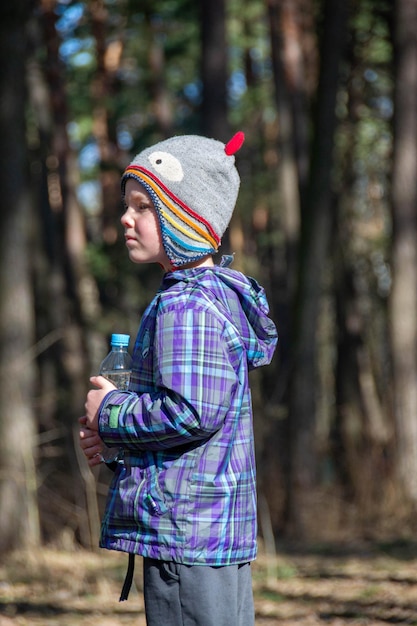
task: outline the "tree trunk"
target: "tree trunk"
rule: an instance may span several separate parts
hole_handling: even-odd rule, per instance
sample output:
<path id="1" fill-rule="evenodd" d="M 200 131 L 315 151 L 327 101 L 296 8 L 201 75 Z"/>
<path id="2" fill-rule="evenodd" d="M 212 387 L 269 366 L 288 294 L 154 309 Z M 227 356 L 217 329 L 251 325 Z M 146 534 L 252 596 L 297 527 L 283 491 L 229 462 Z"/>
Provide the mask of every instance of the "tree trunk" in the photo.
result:
<path id="1" fill-rule="evenodd" d="M 355 507 L 355 522 L 363 528 L 372 528 L 376 515 L 386 507 L 388 488 L 381 491 L 380 482 L 374 480 L 378 475 L 387 485 L 392 484 L 393 432 L 390 387 L 385 371 L 386 362 L 382 355 L 386 353 L 386 309 L 383 302 L 375 292 L 371 277 L 359 268 L 364 257 L 360 249 L 363 233 L 358 216 L 352 208 L 356 205 L 355 186 L 357 182 L 357 160 L 360 149 L 358 128 L 364 98 L 363 81 L 363 62 L 360 37 L 356 28 L 352 25 L 347 52 L 350 74 L 347 89 L 347 114 L 344 120 L 344 167 L 338 187 L 338 208 L 332 242 L 336 340 L 336 361 L 334 369 L 334 420 L 331 424 L 329 436 L 333 485 L 341 489 L 341 498 Z"/>
<path id="2" fill-rule="evenodd" d="M 84 530 L 87 526 L 84 514 L 83 488 L 73 448 L 73 428 L 82 412 L 91 369 L 84 330 L 92 317 L 91 306 L 95 290 L 85 264 L 84 255 L 86 239 L 84 219 L 76 196 L 77 164 L 69 144 L 67 133 L 67 101 L 63 77 L 65 73 L 58 53 L 60 42 L 55 25 L 57 18 L 53 3 L 43 0 L 38 13 L 38 18 L 31 31 L 34 46 L 43 46 L 45 51 L 43 73 L 33 60 L 29 84 L 33 117 L 38 135 L 36 158 L 39 166 L 33 170 L 39 174 L 34 186 L 36 200 L 39 204 L 39 244 L 35 269 L 37 304 L 37 325 L 40 341 L 47 343 L 51 337 L 51 347 L 38 360 L 41 391 L 39 420 L 43 438 L 48 441 L 48 435 L 58 431 L 62 439 L 58 463 L 50 473 L 50 460 L 43 453 L 47 446 L 40 448 L 39 472 L 46 474 L 38 493 L 43 529 L 48 538 L 54 537 L 64 526 L 75 528 L 86 545 L 90 541 Z M 52 519 L 50 507 L 51 493 L 57 502 Z M 73 507 L 75 501 L 79 504 L 78 508 Z"/>
<path id="3" fill-rule="evenodd" d="M 285 277 L 286 287 L 286 306 L 290 305 L 294 296 L 296 277 L 296 261 L 300 224 L 300 192 L 299 185 L 300 177 L 295 156 L 294 135 L 294 128 L 298 125 L 303 126 L 306 118 L 295 120 L 290 96 L 291 86 L 287 84 L 285 77 L 290 73 L 286 71 L 284 50 L 286 37 L 283 13 L 285 8 L 279 0 L 268 0 L 269 23 L 270 29 L 272 63 L 274 78 L 274 88 L 275 98 L 279 119 L 279 153 L 280 157 L 279 176 L 279 188 L 281 200 L 282 228 L 285 237 L 286 257 Z M 291 335 L 288 331 L 283 336 Z M 289 319 L 286 313 L 283 318 Z M 302 73 L 300 69 L 297 73 Z M 278 312 L 281 307 L 277 307 Z"/>
<path id="4" fill-rule="evenodd" d="M 29 1 L 17 0 L 13 4 L 3 3 L 0 10 L 0 57 L 1 61 L 0 82 L 0 151 L 1 156 L 0 175 L 0 252 L 1 256 L 0 289 L 0 322 L 2 330 L 0 341 L 0 467 L 0 552 L 10 549 L 34 546 L 39 543 L 39 529 L 36 492 L 36 477 L 34 455 L 36 436 L 35 418 L 32 408 L 34 388 L 34 365 L 29 351 L 34 342 L 34 307 L 31 283 L 31 254 L 30 247 L 32 218 L 27 173 L 27 155 L 25 129 L 26 97 L 25 83 L 27 42 L 26 25 L 30 10 Z"/>
<path id="5" fill-rule="evenodd" d="M 392 212 L 393 226 L 392 249 L 392 290 L 390 300 L 390 317 L 394 396 L 394 407 L 397 435 L 397 461 L 400 478 L 406 494 L 413 502 L 417 502 L 417 294 L 417 143 L 417 7 L 415 0 L 397 0 L 394 14 L 396 19 L 394 40 L 395 44 L 394 149 L 392 184 Z"/>
<path id="6" fill-rule="evenodd" d="M 288 401 L 288 391 L 292 365 L 291 352 L 291 343 L 294 300 L 297 277 L 298 250 L 300 231 L 300 172 L 297 164 L 294 137 L 294 127 L 303 127 L 305 121 L 293 107 L 293 95 L 301 86 L 297 80 L 288 80 L 290 76 L 301 75 L 303 62 L 299 55 L 300 45 L 299 32 L 288 26 L 293 20 L 298 4 L 277 0 L 267 0 L 268 16 L 274 86 L 274 95 L 278 116 L 278 124 L 279 132 L 277 146 L 279 161 L 277 180 L 279 203 L 274 212 L 273 221 L 276 229 L 284 234 L 283 253 L 275 246 L 271 246 L 268 265 L 271 286 L 270 295 L 270 305 L 279 324 L 280 343 L 278 353 L 279 362 L 276 368 L 267 371 L 266 375 L 271 375 L 271 394 L 277 404 L 285 405 Z M 288 420 L 279 420 L 276 424 L 266 448 L 268 459 L 264 488 L 273 517 L 273 523 L 276 529 L 282 522 L 274 513 L 281 513 L 281 509 L 286 507 L 284 494 L 286 490 L 277 488 L 280 481 L 284 486 L 288 476 L 288 447 L 284 444 L 288 439 Z M 286 51 L 290 46 L 297 51 L 295 63 L 288 67 Z M 304 146 L 306 156 L 308 160 L 308 146 Z M 289 15 L 291 19 L 286 19 L 284 15 Z M 280 384 L 275 381 L 278 376 Z"/>
<path id="7" fill-rule="evenodd" d="M 168 138 L 174 134 L 174 119 L 172 101 L 167 83 L 167 74 L 165 53 L 164 40 L 162 35 L 160 23 L 156 20 L 152 19 L 150 6 L 146 14 L 149 37 L 149 48 L 148 52 L 149 72 L 148 76 L 149 84 L 149 91 L 151 98 L 152 113 L 158 130 L 162 133 L 163 137 Z"/>
<path id="8" fill-rule="evenodd" d="M 331 174 L 333 167 L 333 149 L 336 124 L 336 96 L 338 87 L 339 67 L 344 48 L 347 19 L 347 8 L 345 0 L 326 0 L 322 36 L 320 69 L 311 163 L 309 196 L 302 217 L 302 227 L 300 249 L 300 272 L 295 317 L 294 364 L 289 405 L 291 436 L 290 485 L 289 490 L 289 530 L 300 538 L 307 532 L 317 474 L 316 441 L 316 429 L 317 367 L 318 363 L 317 340 L 318 319 L 326 260 L 328 252 L 332 214 L 332 195 Z"/>
<path id="9" fill-rule="evenodd" d="M 103 240 L 109 244 L 113 244 L 118 236 L 118 217 L 121 205 L 120 188 L 120 175 L 125 163 L 117 142 L 116 126 L 112 107 L 110 105 L 115 97 L 117 88 L 117 73 L 119 69 L 123 50 L 123 41 L 121 36 L 108 41 L 108 24 L 110 20 L 108 8 L 102 0 L 92 0 L 88 5 L 88 10 L 90 15 L 92 32 L 95 40 L 97 69 L 91 87 L 93 134 L 96 141 L 100 157 L 100 171 L 102 218 L 101 228 Z"/>
<path id="10" fill-rule="evenodd" d="M 202 130 L 205 135 L 225 142 L 230 139 L 227 118 L 227 96 L 228 62 L 226 39 L 226 0 L 202 0 L 200 21 L 201 25 L 202 49 L 202 73 L 203 91 L 202 114 Z"/>

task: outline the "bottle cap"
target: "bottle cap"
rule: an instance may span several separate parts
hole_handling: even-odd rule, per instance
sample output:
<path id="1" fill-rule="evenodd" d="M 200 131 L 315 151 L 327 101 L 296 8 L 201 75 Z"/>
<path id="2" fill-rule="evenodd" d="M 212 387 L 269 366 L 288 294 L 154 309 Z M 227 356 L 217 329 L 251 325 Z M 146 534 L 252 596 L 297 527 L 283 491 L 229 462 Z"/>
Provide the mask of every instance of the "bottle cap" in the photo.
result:
<path id="1" fill-rule="evenodd" d="M 130 335 L 124 334 L 112 334 L 111 339 L 111 345 L 114 346 L 122 346 L 127 347 L 129 344 L 130 339 Z"/>

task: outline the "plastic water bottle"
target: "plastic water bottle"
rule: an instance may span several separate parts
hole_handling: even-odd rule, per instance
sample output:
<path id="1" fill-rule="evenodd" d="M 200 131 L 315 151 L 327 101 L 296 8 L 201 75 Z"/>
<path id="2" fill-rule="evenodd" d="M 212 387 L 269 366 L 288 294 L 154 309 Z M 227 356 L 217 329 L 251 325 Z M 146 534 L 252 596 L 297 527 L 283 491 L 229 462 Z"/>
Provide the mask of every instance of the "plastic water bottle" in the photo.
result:
<path id="1" fill-rule="evenodd" d="M 132 359 L 127 349 L 130 341 L 130 336 L 125 334 L 112 334 L 111 339 L 111 350 L 102 362 L 99 369 L 99 374 L 105 377 L 111 382 L 120 390 L 127 390 L 129 385 L 132 363 Z M 123 449 L 104 446 L 101 455 L 101 460 L 114 469 L 114 464 L 123 460 Z"/>
<path id="2" fill-rule="evenodd" d="M 100 366 L 99 373 L 113 383 L 119 390 L 127 390 L 129 385 L 132 363 L 132 359 L 127 350 L 129 344 L 130 336 L 125 334 L 113 334 L 111 338 L 111 350 L 102 362 Z"/>

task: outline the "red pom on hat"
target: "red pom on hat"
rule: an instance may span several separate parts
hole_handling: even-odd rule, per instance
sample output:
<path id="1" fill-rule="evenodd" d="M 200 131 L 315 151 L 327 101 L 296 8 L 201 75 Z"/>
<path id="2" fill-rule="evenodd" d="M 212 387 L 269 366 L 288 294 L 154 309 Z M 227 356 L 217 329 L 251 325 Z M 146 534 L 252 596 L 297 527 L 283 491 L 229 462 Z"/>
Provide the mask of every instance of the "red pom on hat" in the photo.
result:
<path id="1" fill-rule="evenodd" d="M 243 132 L 242 131 L 238 131 L 230 140 L 226 145 L 225 147 L 225 151 L 226 155 L 230 156 L 236 153 L 241 147 L 244 142 L 245 138 L 245 136 Z"/>

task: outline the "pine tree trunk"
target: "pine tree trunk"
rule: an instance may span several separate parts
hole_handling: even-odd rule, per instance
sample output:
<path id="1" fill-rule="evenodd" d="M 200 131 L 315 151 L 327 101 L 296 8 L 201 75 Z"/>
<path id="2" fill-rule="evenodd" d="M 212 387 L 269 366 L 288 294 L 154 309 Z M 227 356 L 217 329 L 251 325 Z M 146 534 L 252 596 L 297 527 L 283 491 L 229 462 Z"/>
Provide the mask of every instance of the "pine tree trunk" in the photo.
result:
<path id="1" fill-rule="evenodd" d="M 13 4 L 3 3 L 0 10 L 0 57 L 1 61 L 0 84 L 0 191 L 0 325 L 2 330 L 0 342 L 0 552 L 18 547 L 29 547 L 39 543 L 39 535 L 34 452 L 36 440 L 36 427 L 32 407 L 34 391 L 34 365 L 29 353 L 34 341 L 34 305 L 32 296 L 30 239 L 32 219 L 27 173 L 27 156 L 25 134 L 25 110 L 26 106 L 25 77 L 26 48 L 27 42 L 25 27 L 29 12 L 29 3 L 24 0 L 16 0 Z"/>
<path id="2" fill-rule="evenodd" d="M 395 43 L 395 87 L 394 154 L 392 184 L 392 209 L 393 227 L 392 250 L 392 289 L 390 301 L 391 343 L 392 351 L 394 391 L 394 407 L 397 435 L 397 460 L 400 479 L 406 494 L 413 502 L 417 502 L 417 295 L 417 77 L 417 5 L 415 0 L 397 0 L 395 13 L 396 18 Z"/>
<path id="3" fill-rule="evenodd" d="M 202 130 L 205 135 L 225 142 L 230 139 L 227 118 L 227 94 L 228 64 L 226 38 L 226 5 L 225 0 L 201 0 L 201 12 L 202 62 L 203 99 L 202 108 Z"/>
<path id="4" fill-rule="evenodd" d="M 289 500 L 289 511 L 290 531 L 301 539 L 308 531 L 309 517 L 311 513 L 317 476 L 316 423 L 316 407 L 318 372 L 318 358 L 317 335 L 319 311 L 322 293 L 323 279 L 329 247 L 332 213 L 332 197 L 331 174 L 333 167 L 333 149 L 336 124 L 336 96 L 338 87 L 339 67 L 344 48 L 347 19 L 347 9 L 345 0 L 327 0 L 325 4 L 323 29 L 321 45 L 321 63 L 318 90 L 311 164 L 309 194 L 302 216 L 302 227 L 300 247 L 300 271 L 295 318 L 294 362 L 289 405 L 291 437 Z"/>

